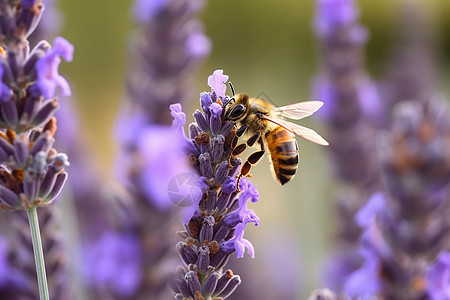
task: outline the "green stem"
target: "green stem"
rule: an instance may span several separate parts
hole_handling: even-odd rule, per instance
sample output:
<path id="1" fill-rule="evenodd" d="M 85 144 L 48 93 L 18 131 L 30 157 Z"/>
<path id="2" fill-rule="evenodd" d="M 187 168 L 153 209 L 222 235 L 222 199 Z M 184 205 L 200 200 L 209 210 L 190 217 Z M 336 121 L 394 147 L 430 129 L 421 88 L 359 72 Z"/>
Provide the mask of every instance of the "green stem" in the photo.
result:
<path id="1" fill-rule="evenodd" d="M 34 253 L 34 258 L 35 260 L 37 277 L 39 290 L 40 300 L 49 300 L 49 295 L 47 281 L 43 252 L 41 239 L 38 219 L 37 210 L 38 208 L 34 207 L 28 210 L 28 215 L 31 235 Z"/>

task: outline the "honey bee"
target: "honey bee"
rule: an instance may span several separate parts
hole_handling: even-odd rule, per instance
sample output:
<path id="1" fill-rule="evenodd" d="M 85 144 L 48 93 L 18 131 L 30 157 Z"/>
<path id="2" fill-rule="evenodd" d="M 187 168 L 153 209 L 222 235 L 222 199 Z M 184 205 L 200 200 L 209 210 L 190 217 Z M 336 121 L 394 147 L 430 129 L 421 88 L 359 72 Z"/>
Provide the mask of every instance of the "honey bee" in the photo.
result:
<path id="1" fill-rule="evenodd" d="M 269 103 L 260 99 L 252 98 L 245 94 L 236 94 L 223 104 L 223 109 L 222 114 L 223 120 L 235 122 L 239 126 L 235 138 L 232 143 L 232 155 L 236 156 L 244 151 L 248 147 L 252 147 L 257 141 L 260 145 L 260 150 L 251 154 L 242 166 L 239 178 L 243 176 L 247 176 L 252 165 L 256 164 L 264 154 L 266 144 L 270 154 L 271 170 L 276 180 L 283 185 L 290 181 L 294 176 L 298 167 L 298 147 L 295 134 L 305 139 L 318 144 L 327 146 L 329 143 L 313 130 L 285 120 L 284 118 L 299 120 L 311 115 L 323 106 L 323 102 L 317 101 L 307 101 L 280 107 L 276 107 Z M 238 139 L 245 133 L 250 136 L 245 143 L 237 145 Z"/>

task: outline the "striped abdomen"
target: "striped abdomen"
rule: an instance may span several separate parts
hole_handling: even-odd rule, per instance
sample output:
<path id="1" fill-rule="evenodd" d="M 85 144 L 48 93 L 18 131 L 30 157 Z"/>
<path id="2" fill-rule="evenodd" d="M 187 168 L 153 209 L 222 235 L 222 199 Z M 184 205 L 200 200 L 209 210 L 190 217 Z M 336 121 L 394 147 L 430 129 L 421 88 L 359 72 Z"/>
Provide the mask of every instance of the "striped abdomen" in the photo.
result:
<path id="1" fill-rule="evenodd" d="M 279 126 L 277 126 L 274 130 L 267 132 L 265 136 L 268 148 L 270 152 L 273 169 L 276 179 L 283 185 L 292 179 L 296 172 L 298 165 L 298 147 L 294 134 L 287 130 Z"/>

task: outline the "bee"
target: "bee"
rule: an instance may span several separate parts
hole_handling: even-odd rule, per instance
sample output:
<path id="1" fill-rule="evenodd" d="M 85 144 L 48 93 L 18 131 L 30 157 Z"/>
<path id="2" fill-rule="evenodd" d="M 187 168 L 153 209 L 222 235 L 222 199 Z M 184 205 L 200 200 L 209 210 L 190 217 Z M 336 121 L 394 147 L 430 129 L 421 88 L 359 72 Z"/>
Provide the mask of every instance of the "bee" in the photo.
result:
<path id="1" fill-rule="evenodd" d="M 280 107 L 276 107 L 269 103 L 257 98 L 250 98 L 245 94 L 236 94 L 223 104 L 222 116 L 223 120 L 234 122 L 239 126 L 232 144 L 232 155 L 236 156 L 243 152 L 247 147 L 252 147 L 257 141 L 260 146 L 260 150 L 250 155 L 242 166 L 238 179 L 249 174 L 251 166 L 257 163 L 265 153 L 265 146 L 266 144 L 270 154 L 271 169 L 275 179 L 282 185 L 290 181 L 294 176 L 298 167 L 298 146 L 295 136 L 297 135 L 312 142 L 326 146 L 330 144 L 313 130 L 285 120 L 285 118 L 296 120 L 302 119 L 311 115 L 323 106 L 323 102 L 317 101 L 307 101 Z M 245 143 L 237 145 L 238 139 L 245 133 L 250 136 Z M 233 95 L 234 91 L 232 87 Z"/>

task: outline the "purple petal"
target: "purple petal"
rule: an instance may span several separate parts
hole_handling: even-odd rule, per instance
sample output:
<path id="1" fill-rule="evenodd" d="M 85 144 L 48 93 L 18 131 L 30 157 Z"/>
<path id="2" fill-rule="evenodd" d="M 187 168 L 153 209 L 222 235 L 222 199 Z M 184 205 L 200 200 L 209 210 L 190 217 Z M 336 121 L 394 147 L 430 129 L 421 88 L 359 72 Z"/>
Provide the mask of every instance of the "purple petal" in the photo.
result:
<path id="1" fill-rule="evenodd" d="M 235 241 L 235 247 L 236 257 L 239 258 L 243 258 L 245 253 L 245 248 L 244 244 L 239 241 Z"/>
<path id="2" fill-rule="evenodd" d="M 259 193 L 256 188 L 250 181 L 243 177 L 240 181 L 240 188 L 242 192 L 239 196 L 239 202 L 246 202 L 249 198 L 253 202 L 257 202 L 259 199 Z"/>
<path id="3" fill-rule="evenodd" d="M 431 299 L 431 300 L 435 300 L 450 299 L 450 252 L 444 251 L 439 254 L 439 256 L 436 261 L 430 268 L 427 275 L 427 291 Z"/>
<path id="4" fill-rule="evenodd" d="M 381 211 L 384 207 L 385 201 L 384 195 L 380 193 L 375 193 L 368 201 L 357 213 L 355 217 L 355 221 L 360 227 L 365 228 L 366 228 L 371 224 L 375 217 L 377 213 Z"/>
<path id="5" fill-rule="evenodd" d="M 379 263 L 378 258 L 369 251 L 365 251 L 364 253 L 365 259 L 365 264 L 361 269 L 357 270 L 350 275 L 343 289 L 346 294 L 351 297 L 361 296 L 364 300 L 366 297 L 370 297 L 376 294 L 380 287 L 380 284 L 378 280 L 379 267 Z"/>
<path id="6" fill-rule="evenodd" d="M 214 71 L 213 74 L 208 77 L 208 84 L 211 88 L 216 93 L 218 97 L 225 97 L 226 89 L 226 84 L 225 84 L 228 80 L 229 76 L 223 74 L 223 70 L 219 69 Z"/>
<path id="7" fill-rule="evenodd" d="M 71 62 L 73 60 L 74 46 L 62 37 L 56 37 L 54 41 L 53 52 L 63 57 L 67 62 Z"/>
<path id="8" fill-rule="evenodd" d="M 254 247 L 249 240 L 245 239 L 241 239 L 241 243 L 247 248 L 247 251 L 250 256 L 250 257 L 255 258 L 255 252 Z M 243 257 L 243 254 L 241 257 L 237 257 L 239 258 Z"/>
<path id="9" fill-rule="evenodd" d="M 60 56 L 62 56 L 66 61 L 71 61 L 73 57 L 73 46 L 66 40 L 61 37 L 57 37 L 54 43 L 54 47 L 47 52 L 44 56 L 40 58 L 36 64 L 37 80 L 34 89 L 32 86 L 33 93 L 38 97 L 40 93 L 47 99 L 55 97 L 56 88 L 60 87 L 63 96 L 71 96 L 71 91 L 68 82 L 58 72 L 58 68 L 61 61 Z"/>
<path id="10" fill-rule="evenodd" d="M 174 128 L 179 131 L 184 132 L 183 127 L 186 123 L 186 116 L 182 110 L 182 107 L 180 103 L 176 103 L 169 106 L 169 107 L 171 111 L 171 114 L 174 119 L 172 124 L 172 128 Z"/>

